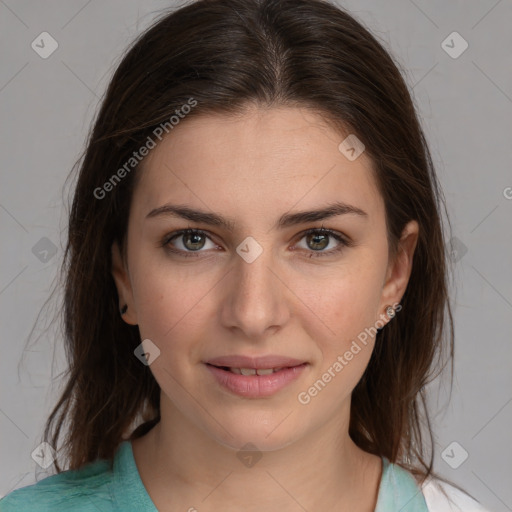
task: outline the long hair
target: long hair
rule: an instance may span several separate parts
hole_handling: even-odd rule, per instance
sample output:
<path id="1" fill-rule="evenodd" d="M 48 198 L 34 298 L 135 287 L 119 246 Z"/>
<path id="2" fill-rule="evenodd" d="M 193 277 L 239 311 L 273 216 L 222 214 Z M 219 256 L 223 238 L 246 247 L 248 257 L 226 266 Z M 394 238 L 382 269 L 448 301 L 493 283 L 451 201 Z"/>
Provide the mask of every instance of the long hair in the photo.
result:
<path id="1" fill-rule="evenodd" d="M 69 366 L 61 395 L 45 424 L 44 439 L 56 448 L 64 426 L 67 431 L 60 449 L 70 470 L 100 458 L 111 461 L 120 442 L 145 434 L 160 418 L 159 402 L 160 390 L 150 370 L 133 355 L 141 341 L 138 327 L 125 324 L 120 315 L 118 297 L 111 271 L 111 246 L 115 240 L 125 249 L 128 214 L 140 163 L 132 160 L 135 153 L 151 139 L 158 144 L 161 125 L 172 138 L 173 118 L 186 111 L 179 122 L 186 123 L 188 118 L 207 113 L 238 115 L 249 105 L 308 107 L 339 128 L 340 133 L 353 133 L 364 143 L 366 153 L 373 162 L 375 180 L 384 200 L 390 254 L 396 254 L 400 234 L 408 221 L 415 219 L 420 227 L 409 283 L 401 302 L 401 312 L 377 334 L 375 348 L 364 374 L 352 393 L 349 435 L 361 449 L 403 465 L 424 478 L 433 472 L 433 439 L 424 389 L 451 360 L 453 372 L 453 323 L 448 294 L 448 259 L 443 230 L 441 210 L 446 208 L 425 138 L 410 94 L 399 67 L 381 43 L 359 22 L 341 8 L 322 0 L 198 0 L 164 14 L 131 45 L 114 72 L 77 166 L 79 170 L 69 218 L 68 237 L 61 269 L 64 286 L 62 309 L 65 348 Z"/>

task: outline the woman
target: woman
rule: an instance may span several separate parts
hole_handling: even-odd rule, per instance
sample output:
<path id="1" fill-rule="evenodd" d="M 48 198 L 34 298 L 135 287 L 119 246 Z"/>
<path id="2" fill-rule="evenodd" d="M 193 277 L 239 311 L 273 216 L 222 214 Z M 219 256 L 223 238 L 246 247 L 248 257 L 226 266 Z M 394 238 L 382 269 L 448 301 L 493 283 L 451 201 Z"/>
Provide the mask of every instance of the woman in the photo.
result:
<path id="1" fill-rule="evenodd" d="M 0 510 L 62 510 L 213 511 L 250 510 L 283 511 L 332 509 L 361 512 L 451 510 L 450 501 L 463 510 L 485 510 L 465 494 L 433 477 L 433 456 L 424 436 L 432 440 L 423 387 L 436 377 L 453 355 L 453 324 L 447 293 L 447 263 L 441 220 L 442 196 L 424 137 L 409 92 L 392 58 L 368 31 L 344 11 L 322 0 L 199 0 L 163 17 L 141 36 L 125 56 L 111 80 L 82 161 L 70 217 L 65 266 L 64 314 L 70 369 L 66 388 L 47 421 L 44 439 L 55 448 L 64 423 L 69 422 L 63 446 L 68 468 L 33 485 L 15 491 L 0 501 Z"/>

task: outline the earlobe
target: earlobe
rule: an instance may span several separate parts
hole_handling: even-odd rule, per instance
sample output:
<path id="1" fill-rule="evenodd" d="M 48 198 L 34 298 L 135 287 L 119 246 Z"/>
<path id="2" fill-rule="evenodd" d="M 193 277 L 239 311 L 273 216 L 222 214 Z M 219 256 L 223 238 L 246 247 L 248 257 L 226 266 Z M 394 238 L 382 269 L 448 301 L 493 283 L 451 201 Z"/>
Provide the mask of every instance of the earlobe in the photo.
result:
<path id="1" fill-rule="evenodd" d="M 117 289 L 119 300 L 118 309 L 119 307 L 120 314 L 125 322 L 131 325 L 137 325 L 136 311 L 134 305 L 132 289 L 129 275 L 117 241 L 112 244 L 111 250 L 112 258 L 112 266 L 111 271 Z"/>
<path id="2" fill-rule="evenodd" d="M 386 281 L 382 290 L 381 307 L 391 304 L 398 304 L 403 296 L 406 290 L 412 270 L 414 252 L 417 244 L 419 232 L 419 227 L 417 221 L 412 220 L 405 226 L 400 239 L 397 252 L 395 257 L 388 268 Z"/>

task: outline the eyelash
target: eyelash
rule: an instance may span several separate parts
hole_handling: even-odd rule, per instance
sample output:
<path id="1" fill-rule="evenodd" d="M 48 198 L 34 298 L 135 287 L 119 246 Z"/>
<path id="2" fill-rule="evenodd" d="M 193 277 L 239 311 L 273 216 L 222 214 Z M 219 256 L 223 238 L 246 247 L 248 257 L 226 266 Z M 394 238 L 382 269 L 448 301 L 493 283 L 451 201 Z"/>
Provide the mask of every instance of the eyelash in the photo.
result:
<path id="1" fill-rule="evenodd" d="M 324 257 L 331 256 L 340 252 L 345 248 L 353 245 L 352 241 L 342 236 L 335 231 L 322 227 L 320 228 L 312 228 L 302 233 L 298 241 L 311 234 L 318 234 L 327 235 L 333 238 L 339 242 L 339 245 L 335 248 L 328 251 L 308 251 L 311 253 L 309 257 Z M 213 242 L 207 232 L 199 229 L 188 228 L 186 229 L 179 230 L 168 235 L 162 240 L 160 246 L 173 253 L 185 257 L 199 257 L 201 250 L 195 251 L 185 251 L 173 248 L 170 244 L 170 242 L 179 237 L 186 234 L 197 234 L 202 235 L 209 239 Z"/>

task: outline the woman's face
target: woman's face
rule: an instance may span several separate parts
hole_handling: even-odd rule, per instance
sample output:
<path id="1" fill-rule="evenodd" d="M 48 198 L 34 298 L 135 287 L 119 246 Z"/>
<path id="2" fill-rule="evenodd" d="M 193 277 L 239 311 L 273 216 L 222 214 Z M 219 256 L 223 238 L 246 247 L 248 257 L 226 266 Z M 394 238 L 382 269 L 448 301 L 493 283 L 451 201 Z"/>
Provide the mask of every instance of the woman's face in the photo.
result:
<path id="1" fill-rule="evenodd" d="M 210 115 L 183 120 L 145 159 L 141 179 L 134 192 L 129 219 L 127 261 L 123 265 L 116 244 L 113 248 L 113 271 L 122 304 L 129 304 L 124 320 L 139 327 L 145 350 L 150 353 L 150 368 L 162 390 L 162 422 L 168 412 L 217 441 L 237 449 L 250 442 L 262 450 L 272 450 L 300 440 L 320 428 L 348 429 L 351 393 L 364 372 L 373 349 L 375 330 L 389 320 L 385 315 L 386 306 L 399 303 L 408 281 L 418 226 L 412 221 L 403 233 L 402 250 L 394 261 L 389 261 L 384 204 L 371 173 L 369 159 L 364 152 L 354 160 L 352 151 L 338 149 L 344 137 L 311 111 L 297 108 L 252 109 L 242 116 Z M 332 229 L 332 234 L 307 230 Z M 195 230 L 187 235 L 176 233 L 185 229 Z M 269 375 L 271 368 L 286 368 Z"/>

